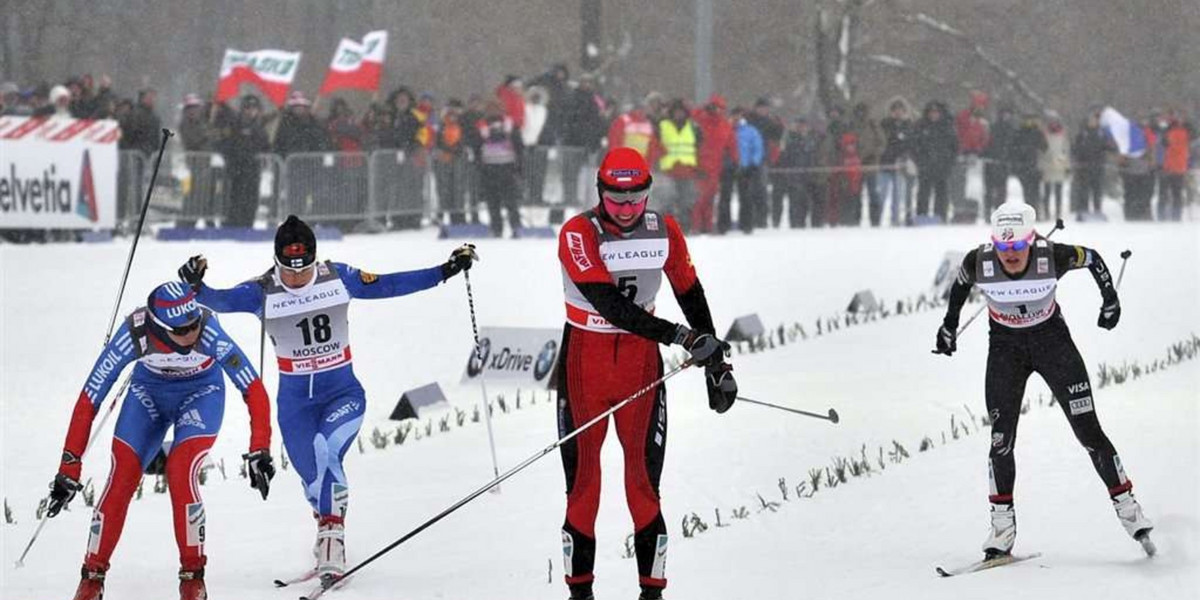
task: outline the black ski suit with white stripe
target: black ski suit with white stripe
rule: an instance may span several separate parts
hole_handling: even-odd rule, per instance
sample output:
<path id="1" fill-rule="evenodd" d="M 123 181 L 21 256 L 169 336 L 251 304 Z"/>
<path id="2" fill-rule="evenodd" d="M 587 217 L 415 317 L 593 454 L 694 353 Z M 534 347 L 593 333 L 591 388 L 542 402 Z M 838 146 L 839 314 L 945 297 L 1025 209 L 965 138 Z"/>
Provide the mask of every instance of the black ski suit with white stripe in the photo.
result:
<path id="1" fill-rule="evenodd" d="M 949 306 L 943 324 L 951 332 L 958 330 L 959 314 L 973 286 L 979 286 L 988 304 L 990 325 L 989 351 L 985 384 L 986 404 L 993 429 L 989 460 L 990 502 L 1012 504 L 1015 475 L 1014 451 L 1016 430 L 1028 377 L 1036 371 L 1045 380 L 1112 497 L 1132 488 L 1114 448 L 1103 431 L 1097 417 L 1088 372 L 1054 297 L 1055 282 L 1070 270 L 1089 268 L 1097 284 L 1106 307 L 1119 306 L 1111 275 L 1097 251 L 1081 246 L 1053 243 L 1039 236 L 1030 247 L 1030 256 L 1024 272 L 1014 276 L 1004 271 L 995 249 L 989 243 L 967 253 L 950 293 Z"/>

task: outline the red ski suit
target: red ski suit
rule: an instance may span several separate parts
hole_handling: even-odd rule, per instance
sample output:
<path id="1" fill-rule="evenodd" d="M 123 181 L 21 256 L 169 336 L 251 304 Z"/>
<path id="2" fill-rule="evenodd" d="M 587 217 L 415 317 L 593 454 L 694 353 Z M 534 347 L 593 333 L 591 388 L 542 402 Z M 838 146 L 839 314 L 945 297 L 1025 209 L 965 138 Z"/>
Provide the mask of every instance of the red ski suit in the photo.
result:
<path id="1" fill-rule="evenodd" d="M 559 257 L 563 269 L 567 316 L 558 378 L 559 396 L 558 412 L 560 435 L 566 434 L 663 376 L 658 344 L 673 342 L 677 325 L 653 316 L 656 293 L 665 273 L 693 329 L 711 333 L 713 327 L 706 300 L 690 258 L 682 232 L 674 219 L 648 210 L 636 230 L 624 234 L 602 216 L 599 207 L 570 219 L 560 232 Z M 642 586 L 665 587 L 666 527 L 660 509 L 658 488 L 664 460 L 667 419 L 664 387 L 659 385 L 613 414 L 625 461 L 625 493 L 635 529 L 635 544 L 640 580 Z M 599 502 L 601 479 L 600 452 L 609 426 L 606 418 L 561 447 L 568 498 L 563 534 L 567 584 L 584 584 L 593 580 L 595 525 Z"/>

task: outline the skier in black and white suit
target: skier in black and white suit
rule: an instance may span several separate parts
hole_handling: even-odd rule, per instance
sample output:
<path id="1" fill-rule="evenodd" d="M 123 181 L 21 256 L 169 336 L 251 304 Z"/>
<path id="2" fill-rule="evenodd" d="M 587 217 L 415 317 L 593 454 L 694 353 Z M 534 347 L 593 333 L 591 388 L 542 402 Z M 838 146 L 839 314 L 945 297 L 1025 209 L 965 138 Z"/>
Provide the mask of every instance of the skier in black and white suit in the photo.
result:
<path id="1" fill-rule="evenodd" d="M 1102 430 L 1095 409 L 1087 369 L 1073 341 L 1055 297 L 1056 281 L 1070 270 L 1089 268 L 1100 290 L 1103 301 L 1097 326 L 1110 330 L 1118 324 L 1121 308 L 1111 275 L 1099 253 L 1087 247 L 1051 242 L 1034 231 L 1035 209 L 1020 201 L 1001 205 L 991 216 L 993 241 L 967 253 L 952 288 L 948 310 L 936 339 L 936 353 L 953 355 L 960 312 L 973 285 L 979 287 L 987 303 L 991 326 L 985 389 L 987 410 L 992 421 L 992 443 L 989 456 L 991 530 L 983 546 L 987 559 L 1010 554 L 1016 537 L 1013 489 L 1015 474 L 1014 447 L 1017 424 L 1027 379 L 1035 371 L 1045 379 L 1108 491 L 1122 526 L 1152 554 L 1154 550 L 1148 535 L 1154 525 L 1144 516 L 1113 445 Z"/>

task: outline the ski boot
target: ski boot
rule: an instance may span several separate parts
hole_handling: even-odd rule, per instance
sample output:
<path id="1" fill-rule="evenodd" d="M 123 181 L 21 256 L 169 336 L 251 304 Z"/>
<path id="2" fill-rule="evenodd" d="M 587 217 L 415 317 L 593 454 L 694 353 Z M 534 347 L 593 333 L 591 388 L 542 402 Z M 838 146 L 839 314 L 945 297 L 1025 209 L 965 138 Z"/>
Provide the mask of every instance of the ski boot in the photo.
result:
<path id="1" fill-rule="evenodd" d="M 345 572 L 346 566 L 344 530 L 344 522 L 342 518 L 334 516 L 325 516 L 320 519 L 315 550 L 317 561 L 317 575 L 323 582 L 340 579 Z"/>
<path id="2" fill-rule="evenodd" d="M 991 522 L 991 528 L 988 536 L 983 545 L 983 550 L 985 554 L 984 560 L 990 560 L 1004 556 L 1010 555 L 1015 542 L 1016 532 L 1015 513 L 1013 505 L 992 503 L 990 512 Z"/>
<path id="3" fill-rule="evenodd" d="M 1139 542 L 1148 556 L 1154 556 L 1157 551 L 1156 547 L 1149 535 L 1153 528 L 1153 523 L 1145 517 L 1139 504 L 1131 491 L 1126 491 L 1112 498 L 1115 510 L 1119 520 L 1129 535 Z"/>
<path id="4" fill-rule="evenodd" d="M 658 587 L 642 586 L 638 600 L 663 600 L 662 591 L 663 588 Z"/>
<path id="5" fill-rule="evenodd" d="M 204 578 L 204 569 L 200 568 L 193 570 L 180 569 L 179 573 L 180 587 L 179 585 L 180 600 L 208 600 Z"/>
<path id="6" fill-rule="evenodd" d="M 72 600 L 102 600 L 104 589 L 105 571 L 97 569 L 90 569 L 85 565 L 81 570 L 81 580 L 74 596 Z"/>
<path id="7" fill-rule="evenodd" d="M 576 584 L 569 584 L 570 594 L 568 600 L 595 600 L 591 582 Z"/>

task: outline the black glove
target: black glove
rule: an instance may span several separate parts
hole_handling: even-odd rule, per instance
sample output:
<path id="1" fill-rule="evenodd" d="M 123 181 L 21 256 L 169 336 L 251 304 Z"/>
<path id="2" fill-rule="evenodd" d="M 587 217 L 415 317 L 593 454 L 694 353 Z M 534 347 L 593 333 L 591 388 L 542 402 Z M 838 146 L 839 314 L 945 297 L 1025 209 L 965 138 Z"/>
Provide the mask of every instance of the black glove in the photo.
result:
<path id="1" fill-rule="evenodd" d="M 723 362 L 724 357 L 731 347 L 728 343 L 718 339 L 711 334 L 695 332 L 682 325 L 677 325 L 674 341 L 675 344 L 682 345 L 691 355 L 691 359 L 694 364 L 705 367 Z"/>
<path id="2" fill-rule="evenodd" d="M 270 487 L 270 482 L 275 475 L 275 469 L 273 465 L 273 460 L 268 450 L 261 449 L 243 455 L 246 465 L 251 487 L 260 491 L 263 499 L 267 499 Z"/>
<path id="3" fill-rule="evenodd" d="M 932 353 L 939 354 L 943 354 L 951 357 L 957 349 L 956 338 L 956 333 L 953 328 L 942 325 L 937 332 L 936 341 L 936 349 Z"/>
<path id="4" fill-rule="evenodd" d="M 464 244 L 453 251 L 448 261 L 442 265 L 442 277 L 443 281 L 457 274 L 462 271 L 469 270 L 474 262 L 479 260 L 473 244 Z"/>
<path id="5" fill-rule="evenodd" d="M 82 485 L 76 480 L 66 475 L 60 473 L 56 475 L 53 481 L 50 485 L 51 490 L 50 495 L 50 500 L 47 506 L 46 517 L 51 518 L 57 515 L 61 510 L 65 508 L 74 497 L 78 491 L 82 490 Z"/>
<path id="6" fill-rule="evenodd" d="M 1098 326 L 1107 330 L 1112 330 L 1118 324 L 1121 313 L 1121 307 L 1118 299 L 1114 297 L 1110 300 L 1105 302 L 1101 309 L 1097 322 Z"/>
<path id="7" fill-rule="evenodd" d="M 732 366 L 724 362 L 720 362 L 706 368 L 705 373 L 709 404 L 710 408 L 720 414 L 726 412 L 732 405 L 737 397 L 738 391 L 737 383 L 732 373 Z"/>
<path id="8" fill-rule="evenodd" d="M 207 266 L 207 259 L 202 255 L 196 255 L 189 258 L 187 262 L 179 268 L 177 272 L 180 279 L 185 282 L 194 287 L 201 285 Z"/>

